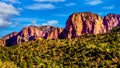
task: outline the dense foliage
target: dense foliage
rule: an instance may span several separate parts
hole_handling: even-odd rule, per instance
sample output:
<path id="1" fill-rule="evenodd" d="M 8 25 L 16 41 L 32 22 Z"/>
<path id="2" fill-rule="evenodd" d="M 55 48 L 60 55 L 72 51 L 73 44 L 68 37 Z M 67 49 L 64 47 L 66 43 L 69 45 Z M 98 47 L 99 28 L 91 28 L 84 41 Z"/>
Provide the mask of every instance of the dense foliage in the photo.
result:
<path id="1" fill-rule="evenodd" d="M 0 49 L 0 66 L 5 66 L 7 63 L 10 68 L 9 64 L 15 67 L 26 68 L 79 68 L 77 67 L 82 68 L 86 67 L 91 68 L 102 67 L 109 68 L 114 67 L 116 68 L 120 66 L 120 29 L 119 27 L 115 27 L 110 33 L 102 34 L 95 35 L 87 34 L 77 38 L 71 39 L 65 39 L 47 40 L 39 39 L 35 41 L 27 42 L 23 43 L 20 45 L 18 45 L 10 47 L 5 47 L 1 46 Z"/>

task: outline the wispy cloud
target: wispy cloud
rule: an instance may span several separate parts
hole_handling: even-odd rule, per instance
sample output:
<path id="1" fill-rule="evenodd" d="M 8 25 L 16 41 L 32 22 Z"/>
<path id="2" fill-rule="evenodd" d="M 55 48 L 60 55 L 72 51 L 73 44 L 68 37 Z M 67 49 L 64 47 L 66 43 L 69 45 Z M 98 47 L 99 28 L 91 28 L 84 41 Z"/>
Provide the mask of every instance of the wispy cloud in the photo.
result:
<path id="1" fill-rule="evenodd" d="M 33 1 L 40 2 L 65 2 L 67 0 L 35 0 Z"/>
<path id="2" fill-rule="evenodd" d="M 17 0 L 1 0 L 4 2 L 15 3 L 21 4 L 21 2 Z"/>
<path id="3" fill-rule="evenodd" d="M 8 4 L 3 2 L 0 2 L 0 14 L 1 12 L 0 16 L 2 14 L 13 15 L 11 14 L 19 15 L 19 12 L 15 10 L 17 9 L 11 4 Z"/>
<path id="4" fill-rule="evenodd" d="M 0 2 L 0 28 L 6 27 L 10 25 L 11 24 L 10 20 L 13 15 L 19 15 L 19 13 L 15 7 L 11 4 L 8 4 L 4 2 Z"/>
<path id="5" fill-rule="evenodd" d="M 11 22 L 14 23 L 9 26 L 10 27 L 19 27 L 20 25 L 20 23 L 18 22 Z"/>
<path id="6" fill-rule="evenodd" d="M 65 4 L 65 6 L 73 6 L 77 4 L 75 3 L 71 3 L 73 2 Z"/>
<path id="7" fill-rule="evenodd" d="M 41 24 L 36 23 L 39 21 L 35 20 L 32 20 L 31 23 L 26 25 L 27 26 L 34 25 L 35 26 L 39 26 Z"/>
<path id="8" fill-rule="evenodd" d="M 34 5 L 26 6 L 27 9 L 36 10 L 42 10 L 51 9 L 55 9 L 56 7 L 52 4 L 32 4 Z"/>
<path id="9" fill-rule="evenodd" d="M 33 20 L 31 23 L 31 25 L 37 25 L 37 20 Z"/>
<path id="10" fill-rule="evenodd" d="M 1 18 L 0 19 L 0 28 L 4 28 L 10 25 L 12 23 Z"/>
<path id="11" fill-rule="evenodd" d="M 13 24 L 9 27 L 13 27 L 24 26 L 28 26 L 33 25 L 37 26 L 40 25 L 40 22 L 45 22 L 46 20 L 38 18 L 29 18 L 25 17 L 21 17 L 19 18 L 14 18 L 10 20 L 12 20 L 14 24 Z"/>
<path id="12" fill-rule="evenodd" d="M 22 11 L 24 9 L 19 7 L 17 9 L 18 11 Z"/>
<path id="13" fill-rule="evenodd" d="M 115 6 L 113 5 L 109 6 L 106 6 L 102 8 L 105 9 L 110 10 L 115 8 Z"/>
<path id="14" fill-rule="evenodd" d="M 32 18 L 28 18 L 23 17 L 19 18 L 13 18 L 12 21 L 25 22 L 30 22 L 34 20 L 41 22 L 42 22 L 46 21 L 44 19 Z"/>
<path id="15" fill-rule="evenodd" d="M 51 21 L 47 21 L 47 22 L 42 24 L 42 25 L 46 25 L 55 26 L 59 23 L 58 22 L 57 20 L 49 20 Z"/>
<path id="16" fill-rule="evenodd" d="M 85 4 L 92 5 L 97 5 L 102 3 L 102 0 L 85 0 Z"/>

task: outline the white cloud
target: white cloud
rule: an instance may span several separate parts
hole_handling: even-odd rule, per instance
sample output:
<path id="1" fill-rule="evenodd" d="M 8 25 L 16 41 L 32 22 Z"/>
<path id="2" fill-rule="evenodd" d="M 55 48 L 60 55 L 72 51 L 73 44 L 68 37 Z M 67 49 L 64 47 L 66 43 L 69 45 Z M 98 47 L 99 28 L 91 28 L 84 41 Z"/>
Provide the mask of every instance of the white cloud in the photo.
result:
<path id="1" fill-rule="evenodd" d="M 19 15 L 19 13 L 13 5 L 4 3 L 5 2 L 0 2 L 0 28 L 5 27 L 11 24 L 10 20 L 11 18 L 11 16 L 15 15 Z"/>
<path id="2" fill-rule="evenodd" d="M 11 23 L 10 22 L 5 20 L 1 18 L 0 19 L 0 28 L 3 28 L 9 26 Z"/>
<path id="3" fill-rule="evenodd" d="M 69 4 L 65 4 L 65 6 L 73 6 L 77 4 L 75 3 L 67 3 Z"/>
<path id="4" fill-rule="evenodd" d="M 22 11 L 24 9 L 19 7 L 17 9 L 18 11 Z"/>
<path id="5" fill-rule="evenodd" d="M 22 3 L 17 0 L 3 0 L 1 1 L 12 3 L 17 3 L 19 4 Z"/>
<path id="6" fill-rule="evenodd" d="M 51 9 L 55 9 L 55 6 L 52 4 L 32 4 L 34 5 L 26 6 L 27 9 L 36 10 L 40 10 Z"/>
<path id="7" fill-rule="evenodd" d="M 11 4 L 7 4 L 3 2 L 0 2 L 0 14 L 8 14 L 6 15 L 11 14 L 19 15 L 19 12 L 15 10 L 17 9 Z"/>
<path id="8" fill-rule="evenodd" d="M 113 5 L 109 6 L 106 6 L 102 8 L 104 9 L 108 9 L 106 10 L 114 9 L 115 6 Z"/>
<path id="9" fill-rule="evenodd" d="M 92 5 L 98 5 L 99 4 L 103 2 L 100 0 L 85 0 L 85 4 Z"/>
<path id="10" fill-rule="evenodd" d="M 54 26 L 58 24 L 58 21 L 56 20 L 49 20 L 51 21 L 46 21 L 48 22 L 41 24 L 43 25 L 47 25 Z"/>
<path id="11" fill-rule="evenodd" d="M 30 23 L 25 26 L 32 26 L 30 25 L 36 26 L 40 25 L 36 22 L 39 22 L 36 20 L 32 20 L 31 23 Z"/>
<path id="12" fill-rule="evenodd" d="M 65 2 L 67 0 L 35 0 L 33 1 L 40 2 Z"/>

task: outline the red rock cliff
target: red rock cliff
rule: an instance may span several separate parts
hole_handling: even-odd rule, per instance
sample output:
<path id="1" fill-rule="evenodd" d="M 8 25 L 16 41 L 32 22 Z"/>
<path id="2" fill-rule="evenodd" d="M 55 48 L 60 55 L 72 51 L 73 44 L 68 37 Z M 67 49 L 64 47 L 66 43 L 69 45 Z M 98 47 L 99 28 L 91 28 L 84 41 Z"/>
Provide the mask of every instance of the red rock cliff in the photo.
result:
<path id="1" fill-rule="evenodd" d="M 98 34 L 105 33 L 106 32 L 105 28 L 103 24 L 103 21 L 100 16 L 96 14 L 92 14 L 91 12 L 86 12 L 82 13 L 75 13 L 70 16 L 69 17 L 67 21 L 66 26 L 60 36 L 62 38 L 74 38 L 82 35 L 87 33 L 92 34 Z"/>
<path id="2" fill-rule="evenodd" d="M 62 31 L 62 29 L 60 28 L 58 28 L 50 26 L 39 26 L 41 27 L 35 26 L 27 26 L 29 27 L 25 27 L 21 32 L 20 31 L 17 37 L 17 41 L 19 44 L 20 41 L 25 42 L 23 41 L 28 41 L 35 40 L 37 38 L 41 38 L 50 39 L 54 39 L 58 38 L 58 36 Z"/>
<path id="3" fill-rule="evenodd" d="M 28 41 L 35 40 L 38 38 L 50 39 L 54 39 L 58 38 L 58 35 L 62 32 L 62 28 L 60 28 L 49 26 L 28 26 L 24 28 L 18 33 L 16 33 L 14 32 L 2 38 L 0 41 L 1 44 L 0 45 L 4 46 L 2 45 L 4 45 L 8 46 L 18 44 L 22 42 Z"/>
<path id="4" fill-rule="evenodd" d="M 106 31 L 107 32 L 108 32 L 113 28 L 116 26 L 120 26 L 120 15 L 114 14 L 109 14 L 103 18 L 103 23 L 105 27 Z"/>

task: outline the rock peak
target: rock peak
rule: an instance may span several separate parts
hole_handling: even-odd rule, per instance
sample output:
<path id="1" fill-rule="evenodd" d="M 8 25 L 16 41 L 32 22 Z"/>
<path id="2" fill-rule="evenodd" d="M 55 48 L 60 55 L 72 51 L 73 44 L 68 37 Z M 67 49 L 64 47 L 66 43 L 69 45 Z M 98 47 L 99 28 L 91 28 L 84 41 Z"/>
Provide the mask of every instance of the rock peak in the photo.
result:
<path id="1" fill-rule="evenodd" d="M 69 17 L 66 23 L 66 26 L 60 36 L 62 38 L 72 38 L 80 36 L 80 35 L 88 33 L 93 34 L 100 34 L 106 32 L 104 28 L 104 25 L 102 24 L 103 22 L 100 16 L 96 14 L 94 14 L 90 12 L 85 12 L 83 13 L 74 13 L 70 16 Z"/>

